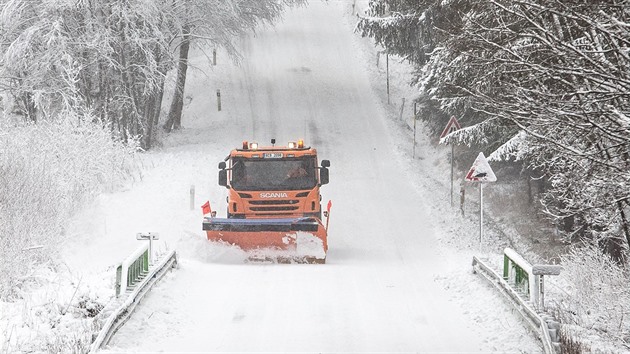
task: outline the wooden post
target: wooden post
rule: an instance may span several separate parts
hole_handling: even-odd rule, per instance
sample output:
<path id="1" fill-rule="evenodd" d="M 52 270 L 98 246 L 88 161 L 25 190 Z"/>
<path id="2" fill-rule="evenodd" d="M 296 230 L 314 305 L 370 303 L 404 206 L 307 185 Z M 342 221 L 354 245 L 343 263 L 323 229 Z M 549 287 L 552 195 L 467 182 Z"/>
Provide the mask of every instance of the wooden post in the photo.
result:
<path id="1" fill-rule="evenodd" d="M 213 49 L 213 65 L 216 66 L 216 49 L 217 48 Z"/>
<path id="2" fill-rule="evenodd" d="M 413 149 L 412 158 L 415 159 L 415 155 L 416 139 L 416 129 L 417 109 L 417 102 L 414 102 L 414 106 L 413 125 Z"/>
<path id="3" fill-rule="evenodd" d="M 465 202 L 465 185 L 463 181 L 462 182 L 460 186 L 460 209 L 462 217 L 465 216 L 465 206 L 464 208 Z"/>
<path id="4" fill-rule="evenodd" d="M 405 97 L 403 97 L 402 100 L 400 112 L 400 120 L 403 120 L 403 116 L 405 103 Z"/>
<path id="5" fill-rule="evenodd" d="M 389 74 L 389 55 L 387 52 L 386 57 L 386 76 L 387 90 L 387 94 L 388 104 L 390 104 L 390 93 Z"/>
<path id="6" fill-rule="evenodd" d="M 217 89 L 217 105 L 218 111 L 221 111 L 221 94 L 219 89 Z"/>

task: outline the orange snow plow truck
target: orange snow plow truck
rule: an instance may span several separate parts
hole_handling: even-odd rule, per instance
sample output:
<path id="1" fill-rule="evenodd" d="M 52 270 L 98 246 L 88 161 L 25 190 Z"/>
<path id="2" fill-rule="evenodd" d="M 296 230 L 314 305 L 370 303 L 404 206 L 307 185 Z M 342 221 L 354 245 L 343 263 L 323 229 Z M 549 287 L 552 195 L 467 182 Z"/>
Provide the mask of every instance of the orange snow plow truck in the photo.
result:
<path id="1" fill-rule="evenodd" d="M 322 211 L 321 204 L 320 187 L 329 182 L 329 160 L 322 160 L 319 167 L 316 149 L 304 146 L 303 140 L 289 142 L 287 146 L 275 146 L 275 139 L 271 139 L 271 146 L 261 147 L 256 143 L 244 141 L 242 147 L 232 150 L 225 160 L 219 163 L 219 185 L 228 188 L 226 219 L 207 215 L 203 221 L 203 230 L 206 231 L 208 240 L 221 241 L 238 246 L 251 254 L 250 258 L 286 262 L 325 263 L 327 248 L 327 229 L 322 222 L 322 214 L 328 222 L 331 203 L 328 201 L 328 210 Z"/>

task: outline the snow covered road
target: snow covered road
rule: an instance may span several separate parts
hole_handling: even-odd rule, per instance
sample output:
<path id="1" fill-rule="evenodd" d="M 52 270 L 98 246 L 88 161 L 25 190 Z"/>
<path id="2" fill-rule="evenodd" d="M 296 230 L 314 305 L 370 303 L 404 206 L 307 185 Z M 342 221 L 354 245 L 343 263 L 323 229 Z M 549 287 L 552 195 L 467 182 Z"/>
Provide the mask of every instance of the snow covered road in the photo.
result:
<path id="1" fill-rule="evenodd" d="M 428 202 L 423 199 L 395 146 L 381 98 L 374 93 L 364 55 L 349 21 L 350 1 L 311 1 L 309 6 L 288 11 L 283 22 L 272 28 L 266 28 L 242 40 L 243 63 L 238 68 L 224 58 L 214 71 L 191 70 L 183 130 L 170 139 L 162 150 L 149 153 L 146 177 L 129 191 L 103 197 L 85 229 L 100 230 L 101 239 L 88 246 L 120 258 L 137 244 L 134 232 L 146 230 L 160 232 L 165 243 L 178 250 L 181 265 L 153 290 L 129 321 L 114 337 L 104 352 L 230 352 L 234 351 L 273 352 L 540 352 L 536 340 L 521 327 L 511 312 L 478 279 L 466 292 L 450 290 L 443 279 L 459 272 L 470 278 L 470 258 L 440 245 Z M 242 264 L 237 251 L 208 245 L 201 230 L 201 210 L 189 211 L 187 190 L 192 183 L 204 202 L 207 196 L 221 217 L 225 215 L 225 191 L 216 184 L 218 163 L 244 139 L 267 144 L 272 137 L 280 143 L 301 138 L 319 150 L 320 159 L 331 159 L 331 183 L 322 188 L 324 201 L 333 200 L 326 265 Z M 505 338 L 500 333 L 500 321 L 508 321 L 512 327 Z M 222 111 L 216 113 L 216 90 L 221 89 Z M 196 65 L 209 70 L 205 56 L 199 55 Z M 501 320 L 488 320 L 488 316 L 499 315 Z M 482 308 L 466 310 L 471 303 Z"/>

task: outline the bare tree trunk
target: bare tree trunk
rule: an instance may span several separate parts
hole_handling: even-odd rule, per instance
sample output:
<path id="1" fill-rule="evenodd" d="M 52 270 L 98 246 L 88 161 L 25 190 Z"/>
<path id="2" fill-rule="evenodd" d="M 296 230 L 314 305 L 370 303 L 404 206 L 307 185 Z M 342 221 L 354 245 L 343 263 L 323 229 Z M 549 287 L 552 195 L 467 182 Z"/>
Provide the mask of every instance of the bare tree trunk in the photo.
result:
<path id="1" fill-rule="evenodd" d="M 184 33 L 182 41 L 179 50 L 179 61 L 177 69 L 177 79 L 175 92 L 170 108 L 167 120 L 163 128 L 169 133 L 172 129 L 177 129 L 181 128 L 181 118 L 183 107 L 183 98 L 187 73 L 188 64 L 187 63 L 190 44 L 190 36 L 189 29 L 186 25 L 183 29 Z"/>
<path id="2" fill-rule="evenodd" d="M 33 96 L 31 92 L 25 92 L 20 95 L 19 99 L 23 106 L 23 112 L 27 120 L 31 122 L 37 122 L 37 109 L 33 100 Z"/>
<path id="3" fill-rule="evenodd" d="M 163 100 L 164 92 L 164 82 L 162 82 L 161 88 L 158 94 L 154 107 L 153 123 L 153 127 L 157 127 L 159 123 L 159 119 L 161 112 L 161 108 Z M 149 138 L 150 138 L 150 143 L 152 143 L 148 146 L 151 147 L 156 134 L 156 130 L 152 128 L 152 133 Z"/>
<path id="4" fill-rule="evenodd" d="M 165 80 L 162 80 L 159 89 L 155 92 L 150 100 L 147 104 L 147 114 L 146 112 L 147 127 L 145 135 L 145 139 L 144 148 L 146 150 L 150 149 L 153 145 L 154 140 L 156 133 L 156 128 L 159 124 L 159 120 L 164 93 Z M 163 74 L 166 75 L 165 71 Z"/>
<path id="5" fill-rule="evenodd" d="M 143 133 L 142 140 L 142 147 L 145 151 L 151 148 L 152 141 L 153 127 L 154 125 L 155 107 L 157 99 L 156 97 L 159 93 L 156 92 L 152 94 L 150 98 L 146 102 L 145 116 L 144 118 L 146 122 L 146 127 Z"/>
<path id="6" fill-rule="evenodd" d="M 626 246 L 625 248 L 626 250 L 630 249 L 630 233 L 628 220 L 624 210 L 624 206 L 622 201 L 618 202 L 617 201 L 617 205 L 619 210 L 621 220 L 621 224 L 626 240 Z M 622 254 L 623 258 L 622 259 L 622 264 L 626 264 L 627 258 L 627 254 Z M 624 248 L 623 246 L 622 249 Z"/>

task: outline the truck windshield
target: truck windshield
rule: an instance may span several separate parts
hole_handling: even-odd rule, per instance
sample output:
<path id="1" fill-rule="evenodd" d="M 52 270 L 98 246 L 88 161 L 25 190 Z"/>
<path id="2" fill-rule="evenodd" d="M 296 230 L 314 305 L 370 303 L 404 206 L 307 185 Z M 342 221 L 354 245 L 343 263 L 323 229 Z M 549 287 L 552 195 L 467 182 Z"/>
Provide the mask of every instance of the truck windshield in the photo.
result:
<path id="1" fill-rule="evenodd" d="M 250 191 L 259 190 L 302 190 L 311 189 L 315 187 L 317 183 L 316 166 L 316 159 L 313 157 L 300 157 L 302 158 L 266 159 L 254 159 L 236 158 L 232 159 L 231 186 L 236 190 Z"/>

